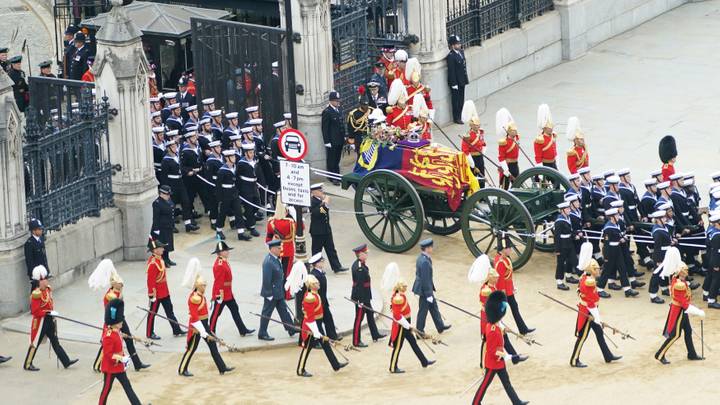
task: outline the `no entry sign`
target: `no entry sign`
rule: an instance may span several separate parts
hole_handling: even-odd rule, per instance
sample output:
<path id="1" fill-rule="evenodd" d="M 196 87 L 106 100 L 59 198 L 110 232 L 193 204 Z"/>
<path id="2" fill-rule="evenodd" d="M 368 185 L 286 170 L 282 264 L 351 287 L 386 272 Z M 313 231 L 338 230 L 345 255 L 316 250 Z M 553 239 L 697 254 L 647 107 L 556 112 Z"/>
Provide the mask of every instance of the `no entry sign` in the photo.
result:
<path id="1" fill-rule="evenodd" d="M 280 135 L 278 142 L 278 146 L 281 153 L 287 160 L 294 161 L 301 161 L 306 156 L 308 149 L 308 145 L 307 140 L 303 133 L 296 129 L 285 129 Z"/>

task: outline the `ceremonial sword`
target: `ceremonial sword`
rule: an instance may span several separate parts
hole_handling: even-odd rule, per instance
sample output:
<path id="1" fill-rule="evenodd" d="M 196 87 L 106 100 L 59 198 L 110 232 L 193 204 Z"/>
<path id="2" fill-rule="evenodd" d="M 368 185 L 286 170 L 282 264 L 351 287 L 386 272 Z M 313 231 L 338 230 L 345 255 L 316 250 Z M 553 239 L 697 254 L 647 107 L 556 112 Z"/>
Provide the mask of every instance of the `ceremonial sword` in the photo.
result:
<path id="1" fill-rule="evenodd" d="M 150 352 L 154 354 L 150 346 L 162 346 L 149 339 L 144 339 L 134 336 L 130 335 L 120 332 L 123 338 L 128 338 L 143 344 Z M 98 326 L 87 323 L 70 318 L 59 315 L 51 315 L 52 317 L 64 320 L 84 326 L 102 331 L 104 329 Z M 138 356 L 137 353 L 132 353 L 131 356 Z M 51 311 L 44 311 L 49 314 Z"/>

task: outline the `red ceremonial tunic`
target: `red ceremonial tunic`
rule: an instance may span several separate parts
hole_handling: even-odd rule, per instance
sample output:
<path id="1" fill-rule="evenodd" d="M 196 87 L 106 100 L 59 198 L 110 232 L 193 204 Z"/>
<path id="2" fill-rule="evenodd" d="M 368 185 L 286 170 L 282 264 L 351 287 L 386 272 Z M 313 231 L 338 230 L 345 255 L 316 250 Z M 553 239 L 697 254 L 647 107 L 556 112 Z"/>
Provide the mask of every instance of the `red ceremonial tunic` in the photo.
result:
<path id="1" fill-rule="evenodd" d="M 30 339 L 31 339 L 31 344 L 35 344 L 35 339 L 40 331 L 40 328 L 43 320 L 48 312 L 53 311 L 54 305 L 51 288 L 49 286 L 44 290 L 37 288 L 31 293 L 31 311 L 32 319 Z"/>
<path id="2" fill-rule="evenodd" d="M 208 308 L 206 298 L 202 295 L 193 290 L 188 299 L 189 318 L 187 340 L 189 342 L 196 331 L 192 324 L 199 321 L 208 319 Z"/>
<path id="3" fill-rule="evenodd" d="M 312 332 L 308 325 L 323 318 L 323 307 L 321 298 L 317 292 L 307 291 L 304 296 L 302 305 L 303 311 L 303 319 L 301 331 L 303 343 L 309 336 L 312 336 Z"/>
<path id="4" fill-rule="evenodd" d="M 579 168 L 589 167 L 589 155 L 585 147 L 571 147 L 567 152 L 567 163 L 568 169 L 571 174 L 575 174 Z"/>
<path id="5" fill-rule="evenodd" d="M 481 288 L 479 294 L 479 299 L 481 304 L 480 323 L 480 328 L 481 334 L 484 338 L 484 335 L 487 323 L 487 319 L 485 311 L 485 305 L 490 294 L 498 289 L 495 286 L 485 283 Z"/>
<path id="6" fill-rule="evenodd" d="M 498 158 L 499 162 L 506 161 L 509 163 L 517 163 L 519 156 L 519 148 L 517 142 L 519 140 L 519 136 L 515 139 L 510 137 L 506 137 L 499 140 L 498 153 Z"/>
<path id="7" fill-rule="evenodd" d="M 408 103 L 412 106 L 414 102 L 414 96 L 417 94 L 421 94 L 424 99 L 428 109 L 433 109 L 432 99 L 431 101 L 430 93 L 423 84 L 420 83 L 416 86 L 411 83 L 406 86 L 406 90 L 408 95 Z"/>
<path id="8" fill-rule="evenodd" d="M 691 291 L 686 280 L 684 281 L 674 276 L 670 284 L 671 296 L 672 298 L 664 332 L 665 335 L 670 335 L 672 334 L 677 322 L 679 322 L 685 310 L 689 307 L 691 299 Z"/>
<path id="9" fill-rule="evenodd" d="M 556 133 L 549 135 L 542 133 L 535 138 L 534 147 L 536 163 L 551 163 L 555 161 L 557 156 Z"/>
<path id="10" fill-rule="evenodd" d="M 231 269 L 228 261 L 221 257 L 217 257 L 213 267 L 214 283 L 213 281 L 212 297 L 214 301 L 222 295 L 224 300 L 230 300 L 233 298 L 232 285 L 232 280 L 233 278 Z"/>
<path id="11" fill-rule="evenodd" d="M 596 285 L 596 280 L 590 275 L 584 274 L 579 281 L 577 293 L 581 301 L 578 304 L 578 313 L 576 327 L 576 333 L 580 333 L 587 318 L 590 313 L 589 310 L 597 307 L 600 299 Z"/>
<path id="12" fill-rule="evenodd" d="M 115 291 L 111 286 L 103 297 L 103 303 L 104 309 L 112 299 L 122 299 L 122 293 L 120 292 Z M 105 336 L 105 335 L 107 331 L 107 325 L 103 323 L 103 328 L 102 335 L 100 336 Z"/>
<path id="13" fill-rule="evenodd" d="M 411 123 L 413 118 L 412 112 L 408 103 L 403 109 L 398 106 L 387 107 L 389 111 L 386 117 L 386 122 L 390 125 L 406 130 Z"/>
<path id="14" fill-rule="evenodd" d="M 662 165 L 662 175 L 663 181 L 669 181 L 671 175 L 675 174 L 674 164 L 672 163 L 667 163 Z"/>
<path id="15" fill-rule="evenodd" d="M 494 370 L 505 369 L 505 363 L 503 358 L 497 355 L 498 351 L 504 351 L 504 338 L 502 330 L 498 324 L 488 324 L 485 329 L 486 349 L 484 357 L 484 367 L 488 369 Z"/>
<path id="16" fill-rule="evenodd" d="M 162 299 L 169 296 L 169 291 L 167 283 L 166 267 L 162 258 L 153 255 L 148 259 L 147 278 L 147 282 L 148 296 L 155 296 L 156 299 Z"/>
<path id="17" fill-rule="evenodd" d="M 109 330 L 104 333 L 102 341 L 102 354 L 101 371 L 104 373 L 116 374 L 125 372 L 125 365 L 120 361 L 113 358 L 114 355 L 124 356 L 123 345 L 123 341 L 119 331 Z"/>
<path id="18" fill-rule="evenodd" d="M 513 274 L 513 269 L 512 262 L 509 257 L 502 258 L 504 257 L 499 254 L 495 256 L 494 263 L 494 267 L 499 276 L 496 286 L 497 290 L 504 291 L 507 297 L 514 295 Z"/>
<path id="19" fill-rule="evenodd" d="M 481 129 L 477 132 L 470 130 L 466 135 L 462 137 L 461 149 L 464 154 L 469 154 L 475 156 L 482 154 L 482 151 L 486 144 L 484 137 L 484 131 Z"/>
<path id="20" fill-rule="evenodd" d="M 296 223 L 292 218 L 287 217 L 280 219 L 270 219 L 267 224 L 266 243 L 274 239 L 278 239 L 282 241 L 281 248 L 280 257 L 288 257 L 293 258 L 295 251 L 295 243 L 294 239 L 296 232 Z"/>
<path id="21" fill-rule="evenodd" d="M 393 318 L 398 321 L 402 318 L 409 319 L 411 314 L 411 309 L 404 293 L 399 292 L 395 292 L 391 299 L 391 309 Z M 397 322 L 393 322 L 391 332 L 391 338 L 389 342 L 389 346 L 393 344 L 398 336 L 401 326 Z"/>

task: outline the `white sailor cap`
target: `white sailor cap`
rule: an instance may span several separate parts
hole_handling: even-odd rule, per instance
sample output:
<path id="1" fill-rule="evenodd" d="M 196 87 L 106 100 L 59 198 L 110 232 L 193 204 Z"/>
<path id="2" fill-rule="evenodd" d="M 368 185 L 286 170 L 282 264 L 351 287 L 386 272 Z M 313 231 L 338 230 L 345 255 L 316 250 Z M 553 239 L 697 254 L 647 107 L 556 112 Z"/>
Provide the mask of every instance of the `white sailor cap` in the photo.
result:
<path id="1" fill-rule="evenodd" d="M 618 209 L 616 208 L 612 208 L 605 210 L 605 212 L 604 212 L 606 216 L 610 216 L 617 215 L 618 213 Z"/>
<path id="2" fill-rule="evenodd" d="M 279 128 L 285 126 L 286 124 L 286 122 L 284 121 L 279 121 L 277 122 L 276 122 L 272 125 L 276 128 Z"/>
<path id="3" fill-rule="evenodd" d="M 649 178 L 651 179 L 645 179 L 643 182 L 643 184 L 647 187 L 648 187 L 659 184 L 658 183 L 657 180 L 653 178 Z"/>
<path id="4" fill-rule="evenodd" d="M 202 104 L 205 105 L 209 105 L 214 103 L 215 99 L 213 98 L 204 98 L 206 99 L 202 99 Z"/>
<path id="5" fill-rule="evenodd" d="M 556 205 L 558 209 L 563 209 L 571 207 L 568 201 L 564 201 Z"/>
<path id="6" fill-rule="evenodd" d="M 279 66 L 279 62 L 277 61 L 275 61 L 271 63 L 271 67 L 274 68 L 278 68 Z"/>
<path id="7" fill-rule="evenodd" d="M 161 111 L 155 111 L 150 114 L 151 118 L 155 118 L 156 117 L 161 116 Z"/>
<path id="8" fill-rule="evenodd" d="M 720 187 L 720 182 L 714 182 L 709 185 L 709 186 L 710 191 L 714 191 L 713 190 Z"/>
<path id="9" fill-rule="evenodd" d="M 211 121 L 209 117 L 207 117 L 202 119 L 197 123 L 200 125 L 208 124 Z"/>
<path id="10" fill-rule="evenodd" d="M 588 167 L 585 167 L 578 169 L 577 172 L 579 175 L 582 175 L 590 172 L 590 168 Z"/>
<path id="11" fill-rule="evenodd" d="M 625 206 L 622 200 L 615 200 L 610 203 L 611 207 L 617 208 Z"/>
<path id="12" fill-rule="evenodd" d="M 710 175 L 711 179 L 716 180 L 720 180 L 720 171 L 716 172 L 715 172 Z"/>
<path id="13" fill-rule="evenodd" d="M 160 102 L 160 97 L 158 96 L 153 96 L 155 97 L 151 97 L 150 96 L 149 101 L 154 103 L 155 102 Z"/>
<path id="14" fill-rule="evenodd" d="M 197 131 L 197 126 L 195 125 L 192 125 L 185 127 L 184 130 L 189 132 L 192 131 Z"/>
<path id="15" fill-rule="evenodd" d="M 168 92 L 163 94 L 162 97 L 166 99 L 166 100 L 176 98 L 177 96 L 177 92 Z"/>
<path id="16" fill-rule="evenodd" d="M 179 133 L 179 131 L 177 130 L 172 130 L 170 131 L 166 131 L 166 135 L 169 137 L 173 137 L 178 135 Z"/>
<path id="17" fill-rule="evenodd" d="M 235 151 L 231 149 L 225 149 L 227 150 L 223 150 L 222 153 L 223 156 L 235 156 Z"/>
<path id="18" fill-rule="evenodd" d="M 197 110 L 197 105 L 192 105 L 187 107 L 184 109 L 188 112 L 195 111 Z"/>
<path id="19" fill-rule="evenodd" d="M 619 177 L 615 175 L 611 175 L 606 178 L 606 182 L 609 184 L 617 184 L 620 182 L 620 178 Z"/>
<path id="20" fill-rule="evenodd" d="M 718 222 L 720 222 L 720 213 L 716 213 L 716 214 L 710 216 L 709 218 L 709 222 L 713 223 Z"/>
<path id="21" fill-rule="evenodd" d="M 189 138 L 198 134 L 194 131 L 189 131 L 184 134 L 183 135 L 184 138 Z"/>
<path id="22" fill-rule="evenodd" d="M 248 113 L 257 112 L 259 108 L 258 106 L 252 106 L 245 108 L 245 110 Z"/>
<path id="23" fill-rule="evenodd" d="M 671 181 L 675 181 L 683 179 L 683 175 L 679 173 L 675 173 L 671 175 L 670 174 L 669 179 Z"/>
<path id="24" fill-rule="evenodd" d="M 292 118 L 292 114 L 288 112 L 287 112 L 283 114 L 283 117 L 287 120 L 291 119 Z M 720 173 L 718 173 L 719 178 L 720 177 Z"/>
<path id="25" fill-rule="evenodd" d="M 595 174 L 597 175 L 593 175 L 591 179 L 592 179 L 593 182 L 597 181 L 604 180 L 604 176 L 601 174 Z"/>
<path id="26" fill-rule="evenodd" d="M 168 140 L 165 144 L 166 146 L 170 146 L 178 144 L 177 143 L 175 139 L 172 139 Z"/>
<path id="27" fill-rule="evenodd" d="M 225 116 L 228 119 L 237 119 L 238 117 L 238 113 L 236 112 L 229 112 L 231 113 L 226 113 Z"/>
<path id="28" fill-rule="evenodd" d="M 608 170 L 602 173 L 603 178 L 604 177 L 607 178 L 614 175 L 616 173 L 612 170 Z"/>
<path id="29" fill-rule="evenodd" d="M 310 186 L 310 190 L 322 190 L 323 186 L 323 185 L 322 181 L 321 183 L 315 183 Z"/>
<path id="30" fill-rule="evenodd" d="M 221 146 L 222 144 L 223 143 L 219 140 L 215 140 L 208 143 L 208 147 L 214 148 L 213 147 Z"/>
<path id="31" fill-rule="evenodd" d="M 181 107 L 180 104 L 181 103 L 174 103 L 172 104 L 171 104 L 167 107 L 171 110 L 178 109 Z"/>
<path id="32" fill-rule="evenodd" d="M 666 216 L 666 211 L 660 209 L 653 212 L 648 215 L 651 218 L 662 218 Z"/>
<path id="33" fill-rule="evenodd" d="M 318 253 L 314 255 L 307 261 L 311 264 L 314 264 L 324 259 L 322 253 Z"/>
<path id="34" fill-rule="evenodd" d="M 233 134 L 235 135 L 231 135 L 229 138 L 231 141 L 242 140 L 242 135 L 238 134 Z"/>
<path id="35" fill-rule="evenodd" d="M 243 133 L 248 133 L 252 132 L 253 128 L 251 127 L 244 127 L 239 130 Z"/>
<path id="36" fill-rule="evenodd" d="M 666 181 L 665 182 L 661 182 L 657 184 L 657 186 L 658 190 L 662 190 L 667 188 L 670 186 L 670 182 Z"/>
<path id="37" fill-rule="evenodd" d="M 658 210 L 665 210 L 665 211 L 674 209 L 673 208 L 673 206 L 671 202 L 664 202 L 657 207 Z"/>
<path id="38" fill-rule="evenodd" d="M 570 181 L 578 180 L 580 177 L 580 175 L 576 173 L 575 174 L 571 174 L 568 178 L 569 182 Z"/>
<path id="39" fill-rule="evenodd" d="M 683 173 L 683 178 L 686 179 L 690 179 L 695 177 L 694 173 L 692 172 L 685 172 L 687 173 Z"/>
<path id="40" fill-rule="evenodd" d="M 684 178 L 683 183 L 684 186 L 689 186 L 694 185 L 694 178 Z"/>
<path id="41" fill-rule="evenodd" d="M 564 201 L 568 202 L 578 201 L 579 199 L 579 198 L 578 194 L 573 194 L 575 193 L 565 196 Z"/>
<path id="42" fill-rule="evenodd" d="M 263 119 L 261 118 L 255 118 L 248 121 L 249 126 L 250 125 L 254 125 L 252 126 L 258 125 L 262 125 Z"/>
<path id="43" fill-rule="evenodd" d="M 720 189 L 715 189 L 712 193 L 712 197 L 715 199 L 720 199 Z"/>
<path id="44" fill-rule="evenodd" d="M 656 177 L 661 175 L 662 174 L 662 170 L 661 169 L 657 169 L 652 171 L 648 174 L 652 177 Z"/>
<path id="45" fill-rule="evenodd" d="M 621 177 L 626 175 L 630 174 L 630 169 L 628 168 L 624 168 L 617 171 L 617 175 Z"/>
<path id="46" fill-rule="evenodd" d="M 79 102 L 73 102 L 72 101 L 71 106 L 73 109 L 78 108 L 79 108 Z"/>
<path id="47" fill-rule="evenodd" d="M 165 131 L 165 130 L 164 126 L 157 126 L 152 128 L 152 132 L 156 134 L 159 133 L 164 133 Z"/>
<path id="48" fill-rule="evenodd" d="M 242 146 L 243 151 L 251 150 L 255 150 L 255 143 L 253 142 L 245 142 L 244 144 L 243 142 L 241 148 Z"/>
<path id="49" fill-rule="evenodd" d="M 210 111 L 209 114 L 212 117 L 217 117 L 221 116 L 222 112 L 221 110 L 212 110 L 214 111 Z"/>

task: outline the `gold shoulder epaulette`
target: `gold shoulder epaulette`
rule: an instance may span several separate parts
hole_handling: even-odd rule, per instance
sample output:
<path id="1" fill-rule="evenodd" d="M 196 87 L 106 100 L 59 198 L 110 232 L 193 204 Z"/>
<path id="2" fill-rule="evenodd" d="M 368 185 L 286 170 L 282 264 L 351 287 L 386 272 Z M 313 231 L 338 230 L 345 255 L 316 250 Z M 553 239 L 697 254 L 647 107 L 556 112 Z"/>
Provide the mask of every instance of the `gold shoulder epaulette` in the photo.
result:
<path id="1" fill-rule="evenodd" d="M 596 285 L 596 281 L 595 279 L 591 277 L 587 277 L 585 280 L 585 285 L 588 287 L 595 287 Z"/>
<path id="2" fill-rule="evenodd" d="M 105 336 L 110 336 L 112 333 L 112 331 L 109 327 L 106 332 Z"/>
<path id="3" fill-rule="evenodd" d="M 542 134 L 541 134 L 537 136 L 534 141 L 535 143 L 542 144 L 544 143 L 544 138 Z"/>
<path id="4" fill-rule="evenodd" d="M 396 294 L 393 298 L 393 303 L 397 305 L 403 304 L 405 300 L 404 299 L 402 295 L 398 294 Z"/>
<path id="5" fill-rule="evenodd" d="M 193 293 L 192 297 L 191 298 L 191 303 L 196 304 L 196 305 L 201 303 L 202 299 L 203 298 L 199 295 L 201 294 Z"/>
<path id="6" fill-rule="evenodd" d="M 388 114 L 392 112 L 393 111 L 393 107 L 391 106 L 387 106 L 385 110 L 386 112 L 386 114 Z"/>
<path id="7" fill-rule="evenodd" d="M 488 286 L 486 285 L 484 286 L 483 286 L 481 290 L 481 294 L 483 297 L 487 297 L 492 293 L 492 289 Z"/>
<path id="8" fill-rule="evenodd" d="M 105 298 L 109 301 L 113 300 L 113 299 L 117 298 L 117 295 L 113 292 L 115 291 L 110 291 L 106 294 Z"/>
<path id="9" fill-rule="evenodd" d="M 673 287 L 675 290 L 682 291 L 686 290 L 687 287 L 685 283 L 680 281 L 678 282 L 676 282 Z"/>
<path id="10" fill-rule="evenodd" d="M 498 144 L 503 146 L 507 144 L 507 138 L 505 137 L 498 139 Z"/>
<path id="11" fill-rule="evenodd" d="M 309 293 L 307 294 L 306 294 L 304 298 L 304 302 L 306 302 L 311 303 L 316 301 L 316 299 L 315 294 Z"/>
<path id="12" fill-rule="evenodd" d="M 39 299 L 42 297 L 42 293 L 40 289 L 38 288 L 36 288 L 36 289 L 32 291 L 31 297 L 34 299 Z"/>
<path id="13" fill-rule="evenodd" d="M 575 155 L 576 153 L 575 149 L 574 148 L 570 148 L 567 152 L 567 155 L 570 156 Z"/>

